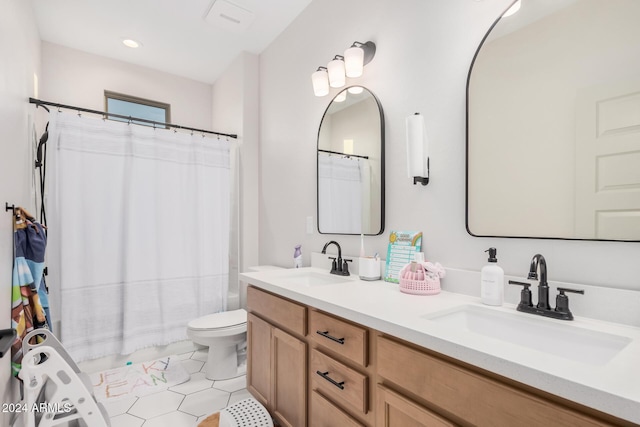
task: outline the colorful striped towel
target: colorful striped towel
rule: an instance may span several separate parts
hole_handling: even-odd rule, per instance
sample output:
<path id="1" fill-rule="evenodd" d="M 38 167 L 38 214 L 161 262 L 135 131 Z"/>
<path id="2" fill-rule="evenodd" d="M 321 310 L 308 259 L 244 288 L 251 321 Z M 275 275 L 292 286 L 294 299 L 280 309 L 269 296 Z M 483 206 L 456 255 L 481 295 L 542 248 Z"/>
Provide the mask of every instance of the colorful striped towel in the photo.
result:
<path id="1" fill-rule="evenodd" d="M 14 218 L 14 247 L 15 253 L 12 284 L 12 294 L 11 327 L 17 331 L 17 337 L 12 346 L 12 373 L 17 376 L 21 368 L 22 355 L 22 339 L 33 329 L 48 327 L 43 302 L 48 306 L 46 290 L 42 282 L 44 266 L 44 257 L 46 245 L 46 236 L 43 226 L 36 222 L 34 218 L 21 208 L 16 208 Z"/>

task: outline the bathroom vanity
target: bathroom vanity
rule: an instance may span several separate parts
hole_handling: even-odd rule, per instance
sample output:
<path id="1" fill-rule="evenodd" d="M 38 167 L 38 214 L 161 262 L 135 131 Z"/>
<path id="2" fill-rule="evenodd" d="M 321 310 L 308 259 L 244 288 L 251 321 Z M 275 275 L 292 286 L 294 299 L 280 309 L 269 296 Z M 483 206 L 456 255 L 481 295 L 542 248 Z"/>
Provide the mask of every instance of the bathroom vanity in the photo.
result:
<path id="1" fill-rule="evenodd" d="M 283 426 L 436 426 L 461 425 L 522 426 L 588 426 L 637 425 L 640 421 L 640 372 L 632 370 L 640 350 L 640 331 L 634 327 L 580 319 L 567 326 L 569 331 L 608 341 L 621 337 L 620 346 L 598 359 L 571 360 L 567 354 L 542 352 L 459 329 L 450 320 L 466 316 L 476 323 L 494 315 L 501 321 L 529 319 L 511 307 L 487 308 L 479 304 L 477 298 L 446 292 L 436 296 L 420 297 L 400 293 L 397 285 L 384 282 L 364 282 L 352 277 L 337 277 L 317 268 L 242 274 L 241 279 L 248 282 L 248 363 L 247 388 Z M 545 331 L 562 321 L 534 318 Z"/>

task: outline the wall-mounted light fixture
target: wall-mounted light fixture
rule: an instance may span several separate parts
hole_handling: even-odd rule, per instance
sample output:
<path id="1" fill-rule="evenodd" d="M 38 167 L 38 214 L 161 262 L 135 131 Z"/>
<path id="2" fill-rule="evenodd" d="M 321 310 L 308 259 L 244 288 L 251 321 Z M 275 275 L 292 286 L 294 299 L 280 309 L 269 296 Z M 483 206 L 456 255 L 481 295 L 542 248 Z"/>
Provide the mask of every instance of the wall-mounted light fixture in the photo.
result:
<path id="1" fill-rule="evenodd" d="M 320 66 L 316 72 L 312 73 L 312 81 L 314 93 L 318 97 L 327 95 L 329 92 L 329 82 L 327 68 Z"/>
<path id="2" fill-rule="evenodd" d="M 407 159 L 408 177 L 413 179 L 414 186 L 419 182 L 425 187 L 429 182 L 429 163 L 428 140 L 425 128 L 424 117 L 418 113 L 406 118 Z"/>
<path id="3" fill-rule="evenodd" d="M 363 67 L 371 61 L 375 55 L 376 48 L 375 43 L 369 41 L 363 43 L 355 41 L 344 53 L 344 56 L 337 55 L 328 63 L 327 67 L 318 67 L 318 70 L 312 74 L 312 80 L 315 96 L 326 96 L 329 92 L 329 87 L 340 88 L 346 84 L 346 77 L 353 78 L 360 77 L 363 72 Z M 325 79 L 327 83 L 325 88 Z"/>
<path id="4" fill-rule="evenodd" d="M 334 59 L 329 62 L 327 66 L 330 87 L 339 88 L 345 85 L 346 81 L 344 56 L 339 55 L 335 55 Z"/>

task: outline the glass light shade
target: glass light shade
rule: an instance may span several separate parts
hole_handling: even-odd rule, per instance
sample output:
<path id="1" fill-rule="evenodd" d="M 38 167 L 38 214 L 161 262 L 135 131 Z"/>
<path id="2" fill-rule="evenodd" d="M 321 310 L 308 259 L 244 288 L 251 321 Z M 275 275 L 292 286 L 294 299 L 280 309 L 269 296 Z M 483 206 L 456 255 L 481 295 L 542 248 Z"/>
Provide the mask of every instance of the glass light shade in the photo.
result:
<path id="1" fill-rule="evenodd" d="M 363 73 L 364 59 L 364 50 L 359 47 L 351 47 L 344 51 L 344 60 L 345 64 L 346 76 L 352 78 L 356 77 L 360 77 Z"/>
<path id="2" fill-rule="evenodd" d="M 503 17 L 507 17 L 512 15 L 519 11 L 521 7 L 521 0 L 517 0 L 502 16 Z"/>
<path id="3" fill-rule="evenodd" d="M 313 72 L 311 77 L 313 86 L 314 94 L 319 97 L 327 95 L 329 92 L 329 82 L 328 78 L 327 71 L 323 69 Z"/>
<path id="4" fill-rule="evenodd" d="M 364 88 L 361 86 L 352 86 L 347 89 L 349 93 L 354 94 L 359 94 L 363 92 Z"/>
<path id="5" fill-rule="evenodd" d="M 346 99 L 347 95 L 347 91 L 343 91 L 334 97 L 333 101 L 338 102 L 344 102 Z"/>
<path id="6" fill-rule="evenodd" d="M 331 87 L 338 88 L 344 86 L 346 82 L 345 69 L 345 62 L 341 59 L 335 59 L 330 61 L 327 66 L 329 79 L 329 83 Z"/>

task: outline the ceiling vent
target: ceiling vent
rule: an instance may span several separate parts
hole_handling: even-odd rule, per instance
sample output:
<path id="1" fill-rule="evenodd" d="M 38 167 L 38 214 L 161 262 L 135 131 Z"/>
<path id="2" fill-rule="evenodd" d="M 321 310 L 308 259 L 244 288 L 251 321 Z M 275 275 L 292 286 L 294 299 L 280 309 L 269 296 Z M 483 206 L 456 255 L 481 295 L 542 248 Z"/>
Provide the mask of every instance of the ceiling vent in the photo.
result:
<path id="1" fill-rule="evenodd" d="M 205 21 L 217 27 L 237 33 L 243 33 L 251 24 L 255 18 L 255 14 L 251 11 L 226 0 L 214 0 L 205 16 Z"/>

